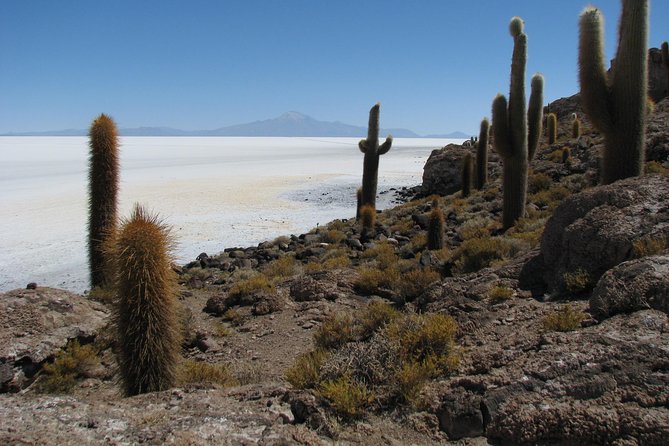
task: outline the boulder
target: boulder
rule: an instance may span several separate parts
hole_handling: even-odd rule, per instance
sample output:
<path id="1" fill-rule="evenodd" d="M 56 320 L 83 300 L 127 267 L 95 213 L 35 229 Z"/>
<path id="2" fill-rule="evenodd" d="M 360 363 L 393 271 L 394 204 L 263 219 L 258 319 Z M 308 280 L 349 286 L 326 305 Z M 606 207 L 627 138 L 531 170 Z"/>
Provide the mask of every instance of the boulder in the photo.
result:
<path id="1" fill-rule="evenodd" d="M 652 308 L 669 314 L 669 254 L 645 257 L 641 259 L 624 262 L 605 273 L 599 281 L 589 301 L 591 314 L 599 319 L 604 319 L 620 313 L 629 313 L 640 310 Z"/>
<path id="2" fill-rule="evenodd" d="M 40 369 L 43 362 L 52 357 L 68 344 L 68 340 L 92 338 L 100 328 L 106 324 L 108 319 L 108 310 L 101 304 L 66 291 L 48 288 L 37 287 L 36 289 L 15 290 L 0 294 L 0 390 L 5 391 L 17 391 L 29 384 L 36 372 Z"/>
<path id="3" fill-rule="evenodd" d="M 665 163 L 669 162 L 669 127 L 669 97 L 656 104 L 654 112 L 648 118 L 646 130 L 646 161 L 656 161 L 661 163 Z"/>
<path id="4" fill-rule="evenodd" d="M 541 258 L 544 270 L 544 279 L 550 289 L 557 292 L 565 292 L 565 274 L 578 273 L 587 278 L 591 288 L 604 273 L 615 266 L 635 257 L 634 242 L 638 240 L 656 240 L 669 238 L 669 205 L 665 199 L 669 194 L 669 175 L 649 175 L 617 181 L 612 184 L 593 188 L 565 199 L 559 206 L 546 224 L 541 244 Z"/>
<path id="5" fill-rule="evenodd" d="M 449 195 L 458 191 L 461 189 L 461 173 L 464 156 L 468 153 L 475 153 L 461 145 L 454 144 L 450 144 L 441 149 L 433 150 L 428 159 L 424 167 L 421 192 L 421 196 L 428 196 L 434 194 L 443 195 Z"/>

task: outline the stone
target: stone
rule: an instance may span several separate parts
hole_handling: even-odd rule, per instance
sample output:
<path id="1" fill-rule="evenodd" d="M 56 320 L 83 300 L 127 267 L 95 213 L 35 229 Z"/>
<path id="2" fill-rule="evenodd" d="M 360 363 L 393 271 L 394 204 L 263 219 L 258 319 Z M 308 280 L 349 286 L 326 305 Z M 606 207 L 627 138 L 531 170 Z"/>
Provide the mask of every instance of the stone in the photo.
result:
<path id="1" fill-rule="evenodd" d="M 628 313 L 651 308 L 669 314 L 669 254 L 645 257 L 640 259 L 624 262 L 605 273 L 599 281 L 592 294 L 589 301 L 591 314 L 601 320 L 620 313 Z"/>
<path id="2" fill-rule="evenodd" d="M 17 391 L 31 383 L 34 376 L 46 360 L 52 357 L 74 339 L 89 339 L 95 336 L 96 332 L 108 322 L 109 311 L 102 304 L 63 290 L 39 287 L 31 290 L 15 290 L 0 294 L 0 371 L 0 389 L 4 392 L 8 390 Z"/>
<path id="3" fill-rule="evenodd" d="M 450 144 L 441 149 L 433 150 L 428 159 L 424 167 L 422 179 L 421 195 L 426 196 L 437 194 L 443 196 L 453 194 L 461 189 L 461 171 L 464 158 L 467 153 L 474 155 L 473 151 L 457 144 Z"/>

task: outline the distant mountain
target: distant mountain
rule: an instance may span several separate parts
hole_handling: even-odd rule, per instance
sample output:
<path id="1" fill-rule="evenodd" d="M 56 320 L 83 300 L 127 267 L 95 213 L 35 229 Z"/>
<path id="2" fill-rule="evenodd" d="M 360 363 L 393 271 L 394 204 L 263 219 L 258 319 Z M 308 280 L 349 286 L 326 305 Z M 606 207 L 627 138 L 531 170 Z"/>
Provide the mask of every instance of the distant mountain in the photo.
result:
<path id="1" fill-rule="evenodd" d="M 435 134 L 424 136 L 427 138 L 434 138 L 455 139 L 466 139 L 470 138 L 471 135 L 469 135 L 459 131 L 458 131 L 446 134 Z"/>
<path id="2" fill-rule="evenodd" d="M 367 133 L 367 128 L 338 122 L 320 121 L 298 112 L 292 111 L 283 114 L 277 118 L 224 127 L 212 130 L 187 131 L 168 127 L 152 127 L 122 128 L 119 133 L 123 136 L 238 136 L 257 137 L 261 136 L 272 137 L 365 137 Z M 1 136 L 87 136 L 87 130 L 71 129 L 54 131 L 38 132 L 21 132 L 9 133 Z M 389 134 L 401 138 L 417 138 L 421 136 L 408 129 L 394 128 L 380 130 L 380 136 L 384 137 Z M 456 132 L 446 135 L 433 135 L 427 136 L 434 138 L 468 138 L 469 136 L 461 132 Z"/>

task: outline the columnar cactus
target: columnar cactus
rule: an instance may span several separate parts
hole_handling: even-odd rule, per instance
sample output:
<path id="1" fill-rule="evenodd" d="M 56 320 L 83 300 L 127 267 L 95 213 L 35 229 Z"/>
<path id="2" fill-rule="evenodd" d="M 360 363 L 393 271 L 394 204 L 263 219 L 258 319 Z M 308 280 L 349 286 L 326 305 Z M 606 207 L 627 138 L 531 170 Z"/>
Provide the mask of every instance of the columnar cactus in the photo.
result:
<path id="1" fill-rule="evenodd" d="M 490 124 L 487 118 L 485 118 L 481 121 L 476 160 L 476 186 L 478 190 L 481 190 L 487 182 L 488 178 L 488 144 L 489 128 Z"/>
<path id="2" fill-rule="evenodd" d="M 108 115 L 102 114 L 91 123 L 89 134 L 89 205 L 88 240 L 90 279 L 91 287 L 106 286 L 111 280 L 110 262 L 105 257 L 104 246 L 107 238 L 111 236 L 115 229 L 117 221 L 117 198 L 119 186 L 119 166 L 118 133 L 114 122 Z"/>
<path id="3" fill-rule="evenodd" d="M 667 97 L 669 97 L 669 43 L 665 41 L 661 45 L 661 49 L 662 61 L 666 71 L 667 76 L 667 80 L 666 89 Z"/>
<path id="4" fill-rule="evenodd" d="M 356 211 L 356 220 L 360 220 L 360 211 L 362 204 L 362 188 L 358 188 L 356 191 L 356 198 L 357 202 Z"/>
<path id="5" fill-rule="evenodd" d="M 388 136 L 383 144 L 379 145 L 379 123 L 380 103 L 376 103 L 370 110 L 369 117 L 368 134 L 367 139 L 359 141 L 359 150 L 364 153 L 362 187 L 362 204 L 376 208 L 376 197 L 378 178 L 379 157 L 389 151 L 393 141 L 392 136 Z"/>
<path id="6" fill-rule="evenodd" d="M 605 65 L 603 29 L 603 18 L 600 11 L 592 7 L 587 7 L 580 16 L 579 59 L 579 78 L 584 109 L 592 122 L 604 135 L 604 148 L 602 168 L 602 184 L 609 184 L 617 180 L 642 174 L 644 157 L 648 78 L 647 53 L 648 19 L 648 0 L 622 0 L 622 13 L 619 28 L 619 42 L 614 64 L 608 76 Z"/>
<path id="7" fill-rule="evenodd" d="M 572 138 L 577 139 L 580 137 L 581 133 L 581 123 L 576 113 L 572 113 Z"/>
<path id="8" fill-rule="evenodd" d="M 427 249 L 432 250 L 441 250 L 444 246 L 444 219 L 442 210 L 438 206 L 434 205 L 428 219 Z"/>
<path id="9" fill-rule="evenodd" d="M 524 215 L 527 190 L 528 161 L 534 156 L 541 134 L 543 107 L 543 77 L 539 74 L 535 74 L 532 79 L 529 112 L 526 112 L 525 97 L 525 77 L 527 38 L 523 31 L 523 20 L 515 16 L 510 22 L 510 30 L 514 40 L 514 48 L 512 61 L 510 95 L 508 104 L 505 96 L 499 93 L 494 100 L 492 108 L 494 148 L 503 159 L 503 228 L 507 229 L 514 225 L 516 221 Z"/>
<path id="10" fill-rule="evenodd" d="M 120 355 L 119 368 L 125 394 L 129 396 L 147 392 L 165 390 L 174 384 L 180 349 L 180 333 L 177 310 L 176 278 L 171 266 L 170 248 L 172 244 L 168 228 L 155 216 L 150 214 L 140 206 L 136 205 L 129 220 L 123 221 L 116 237 L 109 250 L 116 262 L 116 289 L 117 299 L 115 313 Z"/>
<path id="11" fill-rule="evenodd" d="M 550 113 L 547 117 L 547 126 L 548 140 L 548 144 L 550 145 L 554 144 L 557 138 L 557 117 L 554 113 Z"/>
<path id="12" fill-rule="evenodd" d="M 468 197 L 471 192 L 473 176 L 473 161 L 471 153 L 467 153 L 464 158 L 463 161 L 461 180 L 462 182 L 462 197 Z"/>
<path id="13" fill-rule="evenodd" d="M 375 208 L 369 205 L 362 205 L 360 209 L 360 218 L 362 226 L 361 235 L 361 241 L 364 242 L 369 240 L 374 237 L 374 229 L 376 217 L 376 212 Z"/>

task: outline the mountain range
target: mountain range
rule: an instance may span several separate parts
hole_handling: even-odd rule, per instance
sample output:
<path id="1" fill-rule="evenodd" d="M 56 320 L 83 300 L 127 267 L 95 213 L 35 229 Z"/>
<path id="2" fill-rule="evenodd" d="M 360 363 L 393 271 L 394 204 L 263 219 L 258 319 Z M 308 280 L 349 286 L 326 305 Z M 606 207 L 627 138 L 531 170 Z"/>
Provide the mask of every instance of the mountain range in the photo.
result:
<path id="1" fill-rule="evenodd" d="M 236 136 L 257 137 L 261 136 L 272 137 L 365 137 L 367 133 L 367 128 L 338 122 L 320 121 L 298 112 L 292 111 L 283 114 L 276 118 L 223 127 L 211 130 L 201 130 L 189 131 L 166 127 L 147 127 L 123 128 L 118 131 L 123 136 Z M 38 132 L 16 132 L 8 133 L 1 136 L 86 136 L 89 132 L 84 129 L 68 129 L 61 130 Z M 380 129 L 381 136 L 390 134 L 395 137 L 412 138 L 422 137 L 411 130 L 400 128 Z M 425 137 L 440 138 L 466 138 L 470 136 L 460 132 L 454 132 L 443 135 L 429 135 Z"/>

